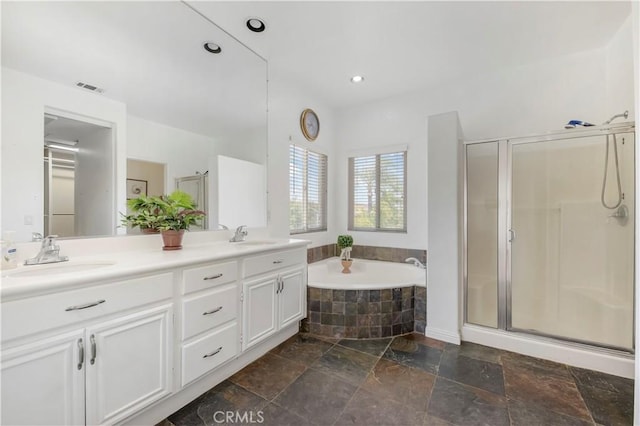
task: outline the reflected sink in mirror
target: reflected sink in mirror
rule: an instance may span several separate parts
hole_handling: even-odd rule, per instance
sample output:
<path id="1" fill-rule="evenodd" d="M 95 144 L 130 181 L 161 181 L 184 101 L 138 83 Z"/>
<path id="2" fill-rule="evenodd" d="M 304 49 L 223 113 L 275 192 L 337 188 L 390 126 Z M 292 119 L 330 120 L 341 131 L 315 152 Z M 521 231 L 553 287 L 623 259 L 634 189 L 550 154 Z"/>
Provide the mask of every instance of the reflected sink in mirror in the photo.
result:
<path id="1" fill-rule="evenodd" d="M 13 278 L 34 277 L 48 275 L 53 275 L 70 273 L 88 271 L 105 267 L 115 265 L 115 262 L 104 261 L 78 262 L 69 261 L 54 264 L 36 265 L 25 266 L 17 269 L 4 271 L 2 273 L 2 278 Z"/>

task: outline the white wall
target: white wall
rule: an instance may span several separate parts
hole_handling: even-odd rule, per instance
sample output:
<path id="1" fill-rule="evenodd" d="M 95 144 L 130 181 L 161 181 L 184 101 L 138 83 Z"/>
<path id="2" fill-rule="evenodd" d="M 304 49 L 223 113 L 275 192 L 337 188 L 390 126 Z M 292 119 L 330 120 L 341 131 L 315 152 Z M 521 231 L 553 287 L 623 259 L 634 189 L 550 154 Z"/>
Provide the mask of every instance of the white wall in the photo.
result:
<path id="1" fill-rule="evenodd" d="M 242 224 L 250 228 L 254 227 L 263 228 L 267 226 L 266 219 L 266 169 L 264 165 L 235 158 L 220 155 L 210 161 L 209 210 L 210 229 L 218 229 L 218 224 L 222 224 L 233 230 Z"/>
<path id="2" fill-rule="evenodd" d="M 129 142 L 127 148 L 127 158 L 151 162 L 166 164 L 166 171 L 165 192 L 172 192 L 175 188 L 175 178 L 179 177 L 195 175 L 197 171 L 204 173 L 208 168 L 208 159 L 216 154 L 216 140 L 209 137 L 129 115 L 128 119 L 127 136 Z"/>
<path id="3" fill-rule="evenodd" d="M 275 237 L 289 238 L 289 147 L 291 143 L 328 155 L 328 231 L 294 235 L 294 237 L 310 240 L 313 247 L 335 242 L 339 231 L 335 225 L 335 217 L 339 215 L 336 202 L 337 186 L 340 182 L 336 177 L 337 162 L 334 153 L 335 137 L 334 112 L 308 90 L 271 76 L 269 83 L 269 122 L 268 169 L 268 200 L 269 234 Z M 311 108 L 317 113 L 320 121 L 320 131 L 317 139 L 313 142 L 307 141 L 301 133 L 299 121 L 301 113 L 305 108 Z"/>
<path id="4" fill-rule="evenodd" d="M 16 230 L 16 241 L 30 241 L 32 232 L 43 232 L 43 147 L 44 125 L 43 116 L 46 107 L 108 122 L 115 123 L 117 167 L 116 174 L 116 199 L 120 202 L 119 209 L 124 212 L 125 194 L 126 105 L 99 95 L 85 92 L 80 89 L 55 83 L 3 67 L 2 72 L 2 136 L 1 140 L 2 160 L 2 230 Z M 33 225 L 25 225 L 25 216 L 31 217 Z"/>
<path id="5" fill-rule="evenodd" d="M 632 23 L 632 18 L 630 15 L 610 42 L 606 48 L 606 66 L 607 92 L 605 117 L 595 122 L 599 124 L 607 120 L 613 115 L 622 113 L 627 109 L 630 115 L 628 119 L 632 120 L 634 116 L 634 90 L 632 90 L 634 83 L 634 56 L 631 52 L 637 52 L 637 45 L 635 51 L 633 50 Z"/>
<path id="6" fill-rule="evenodd" d="M 497 72 L 380 101 L 336 111 L 336 147 L 338 167 L 336 190 L 334 199 L 337 230 L 346 229 L 347 215 L 346 157 L 349 151 L 360 148 L 399 144 L 408 144 L 408 234 L 376 233 L 353 233 L 357 244 L 427 249 L 430 267 L 438 254 L 434 252 L 437 246 L 456 243 L 456 231 L 439 234 L 446 242 L 428 238 L 427 221 L 432 222 L 427 211 L 427 144 L 437 143 L 427 137 L 426 117 L 448 111 L 458 112 L 465 139 L 474 140 L 505 136 L 519 136 L 561 129 L 568 120 L 579 119 L 601 124 L 613 114 L 629 109 L 630 114 L 634 115 L 635 107 L 628 104 L 636 72 L 631 67 L 631 25 L 626 21 L 607 47 Z M 458 327 L 458 287 L 450 283 L 427 295 L 429 300 L 427 325 L 452 331 Z M 428 160 L 430 166 L 435 160 L 443 170 L 454 169 L 458 166 L 452 157 Z M 429 172 L 429 179 L 446 184 L 449 175 L 440 176 Z M 429 197 L 429 211 L 439 201 L 437 197 Z M 449 206 L 452 218 L 457 214 L 456 206 Z M 455 317 L 448 314 L 455 311 Z"/>
<path id="7" fill-rule="evenodd" d="M 429 249 L 427 275 L 427 321 L 425 335 L 441 340 L 456 344 L 460 343 L 458 305 L 461 274 L 461 222 L 462 176 L 461 169 L 462 137 L 457 113 L 451 112 L 428 117 L 428 156 L 427 160 L 428 178 L 428 236 L 427 245 Z"/>
<path id="8" fill-rule="evenodd" d="M 473 79 L 355 107 L 339 110 L 336 115 L 336 138 L 339 168 L 336 178 L 341 182 L 346 182 L 346 157 L 349 151 L 360 148 L 399 144 L 409 145 L 407 172 L 408 176 L 408 234 L 380 233 L 353 233 L 356 240 L 362 244 L 425 249 L 427 236 L 426 169 L 427 132 L 426 121 L 428 116 L 447 111 L 458 111 L 466 139 L 471 140 L 500 136 L 524 135 L 559 129 L 569 120 L 575 118 L 597 122 L 606 120 L 606 65 L 604 50 L 596 50 L 549 61 L 502 71 L 495 74 L 478 76 Z M 337 186 L 337 227 L 346 230 L 347 218 L 347 184 Z"/>

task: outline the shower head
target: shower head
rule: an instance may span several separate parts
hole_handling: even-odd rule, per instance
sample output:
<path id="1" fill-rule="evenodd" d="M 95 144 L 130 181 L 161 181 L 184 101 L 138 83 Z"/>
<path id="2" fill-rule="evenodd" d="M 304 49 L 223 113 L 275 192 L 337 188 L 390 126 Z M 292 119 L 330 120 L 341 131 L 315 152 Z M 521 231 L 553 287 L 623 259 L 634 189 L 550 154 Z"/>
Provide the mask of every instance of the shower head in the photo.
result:
<path id="1" fill-rule="evenodd" d="M 614 119 L 618 118 L 623 117 L 627 120 L 629 113 L 627 109 L 624 113 L 613 115 L 610 119 L 603 123 L 603 125 L 606 125 L 611 123 Z"/>

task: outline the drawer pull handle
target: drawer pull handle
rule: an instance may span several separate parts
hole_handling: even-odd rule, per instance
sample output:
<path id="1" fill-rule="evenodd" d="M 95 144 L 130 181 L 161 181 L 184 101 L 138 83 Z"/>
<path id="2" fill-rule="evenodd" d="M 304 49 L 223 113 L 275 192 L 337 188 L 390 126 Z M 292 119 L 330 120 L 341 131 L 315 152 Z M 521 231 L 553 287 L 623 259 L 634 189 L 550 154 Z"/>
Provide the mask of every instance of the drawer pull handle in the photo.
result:
<path id="1" fill-rule="evenodd" d="M 273 264 L 279 264 L 283 263 L 283 260 L 277 260 L 273 261 Z"/>
<path id="2" fill-rule="evenodd" d="M 212 280 L 217 279 L 222 277 L 224 275 L 221 273 L 211 276 L 205 277 L 204 276 L 203 280 Z"/>
<path id="3" fill-rule="evenodd" d="M 204 312 L 202 315 L 210 315 L 218 312 L 222 310 L 223 308 L 223 306 L 220 306 L 212 310 Z"/>
<path id="4" fill-rule="evenodd" d="M 223 348 L 222 346 L 220 347 L 214 351 L 208 354 L 206 354 L 202 357 L 205 358 L 211 357 L 219 353 Z"/>
<path id="5" fill-rule="evenodd" d="M 95 335 L 92 334 L 90 337 L 91 351 L 91 355 L 90 364 L 93 365 L 95 364 L 97 350 L 96 346 Z"/>
<path id="6" fill-rule="evenodd" d="M 79 339 L 77 343 L 79 352 L 78 355 L 78 360 L 77 369 L 80 370 L 82 369 L 84 361 L 84 351 L 83 338 Z"/>
<path id="7" fill-rule="evenodd" d="M 107 301 L 103 299 L 98 301 L 94 302 L 87 303 L 87 304 L 71 306 L 65 309 L 65 311 L 69 311 L 80 310 L 90 308 L 101 304 L 106 302 Z"/>

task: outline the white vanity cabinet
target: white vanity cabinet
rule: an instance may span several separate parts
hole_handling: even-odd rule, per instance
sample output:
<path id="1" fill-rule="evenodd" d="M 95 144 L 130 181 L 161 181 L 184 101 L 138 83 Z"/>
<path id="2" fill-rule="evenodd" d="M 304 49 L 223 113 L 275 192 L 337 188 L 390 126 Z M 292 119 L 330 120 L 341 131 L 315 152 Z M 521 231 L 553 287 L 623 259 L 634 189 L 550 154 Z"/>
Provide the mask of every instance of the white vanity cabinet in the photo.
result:
<path id="1" fill-rule="evenodd" d="M 273 253 L 247 258 L 244 265 L 243 295 L 242 296 L 244 317 L 242 347 L 243 351 L 261 342 L 279 330 L 303 318 L 306 312 L 306 250 L 299 249 Z"/>
<path id="2" fill-rule="evenodd" d="M 84 338 L 84 330 L 75 331 L 39 340 L 33 343 L 9 349 L 3 349 L 2 358 L 2 388 L 1 392 L 2 410 L 1 423 L 7 425 L 83 425 L 85 421 L 85 370 L 81 367 L 80 356 Z"/>
<path id="3" fill-rule="evenodd" d="M 238 261 L 232 261 L 185 269 L 183 275 L 182 318 L 181 369 L 181 385 L 185 386 L 229 360 L 237 356 L 239 349 L 240 336 L 238 327 L 240 306 L 240 296 L 237 281 Z"/>
<path id="4" fill-rule="evenodd" d="M 120 421 L 169 394 L 171 390 L 173 291 L 173 273 L 166 273 L 70 291 L 6 302 L 2 306 L 2 424 L 110 424 Z"/>
<path id="5" fill-rule="evenodd" d="M 100 281 L 92 283 L 90 278 L 71 276 L 72 282 L 57 277 L 53 282 L 59 289 L 52 288 L 46 278 L 26 283 L 33 285 L 31 291 L 2 288 L 10 297 L 1 300 L 1 424 L 14 425 L 126 425 L 156 424 L 298 332 L 298 322 L 306 313 L 306 241 L 285 241 L 258 248 L 254 245 L 225 245 L 223 255 L 207 252 L 221 245 L 212 245 L 178 253 L 181 257 L 151 252 L 154 264 L 142 262 L 126 272 L 115 270 L 112 275 L 98 276 Z"/>

